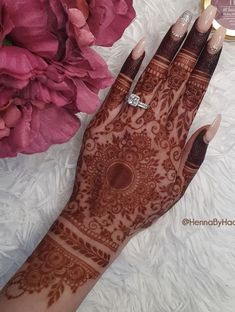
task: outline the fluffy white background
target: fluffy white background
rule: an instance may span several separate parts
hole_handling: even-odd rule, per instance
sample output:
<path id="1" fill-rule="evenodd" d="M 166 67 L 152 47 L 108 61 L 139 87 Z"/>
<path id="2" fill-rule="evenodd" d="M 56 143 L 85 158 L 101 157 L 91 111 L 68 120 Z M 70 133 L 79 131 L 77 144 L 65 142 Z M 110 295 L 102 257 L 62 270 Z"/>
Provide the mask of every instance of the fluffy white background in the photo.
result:
<path id="1" fill-rule="evenodd" d="M 78 312 L 142 312 L 205 312 L 234 311 L 235 303 L 235 226 L 224 226 L 220 228 L 213 226 L 201 227 L 181 225 L 184 217 L 199 219 L 225 218 L 235 220 L 235 92 L 235 43 L 226 43 L 221 60 L 191 131 L 213 120 L 217 113 L 222 113 L 223 117 L 222 125 L 217 136 L 210 146 L 205 163 L 191 185 L 183 199 L 155 225 L 132 240 L 119 258 L 104 275 L 81 306 Z M 81 133 L 67 144 L 53 147 L 46 153 L 30 156 L 20 156 L 14 159 L 0 160 L 0 286 L 3 286 L 6 282 L 32 251 L 63 207 L 71 192 L 78 152 L 82 137 Z M 164 34 L 170 26 L 184 10 L 190 9 L 196 16 L 199 12 L 200 0 L 135 0 L 134 4 L 137 12 L 137 17 L 133 24 L 127 29 L 122 39 L 111 48 L 99 49 L 107 61 L 113 73 L 117 74 L 121 64 L 137 41 L 145 35 L 147 39 L 147 56 L 144 66 L 149 61 Z M 89 119 L 83 115 L 83 128 Z"/>

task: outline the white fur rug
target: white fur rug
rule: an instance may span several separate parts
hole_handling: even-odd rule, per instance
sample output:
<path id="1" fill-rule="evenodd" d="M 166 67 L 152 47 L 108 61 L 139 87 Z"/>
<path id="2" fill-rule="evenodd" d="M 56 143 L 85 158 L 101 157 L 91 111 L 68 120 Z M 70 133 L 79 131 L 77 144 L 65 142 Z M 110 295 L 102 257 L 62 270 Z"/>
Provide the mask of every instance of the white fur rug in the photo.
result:
<path id="1" fill-rule="evenodd" d="M 205 163 L 184 197 L 169 213 L 160 219 L 158 223 L 132 240 L 119 258 L 104 275 L 81 306 L 79 312 L 207 312 L 234 312 L 235 302 L 235 226 L 182 226 L 182 219 L 186 217 L 199 220 L 220 219 L 235 220 L 235 48 L 235 43 L 226 43 L 221 61 L 193 126 L 192 132 L 202 125 L 212 122 L 217 113 L 222 113 L 223 119 L 221 128 L 217 136 L 210 146 Z M 4 285 L 11 276 L 32 251 L 63 207 L 71 192 L 78 152 L 82 136 L 82 132 L 68 144 L 53 147 L 46 153 L 30 156 L 20 156 L 14 159 L 0 160 L 0 286 Z M 200 0 L 134 0 L 137 13 L 137 19 L 126 31 L 122 39 L 111 48 L 97 49 L 106 59 L 113 73 L 117 74 L 121 63 L 138 40 L 144 36 L 147 37 L 147 56 L 146 65 L 167 29 L 183 11 L 188 9 L 197 15 L 199 11 Z M 88 121 L 87 117 L 82 115 L 84 128 Z"/>

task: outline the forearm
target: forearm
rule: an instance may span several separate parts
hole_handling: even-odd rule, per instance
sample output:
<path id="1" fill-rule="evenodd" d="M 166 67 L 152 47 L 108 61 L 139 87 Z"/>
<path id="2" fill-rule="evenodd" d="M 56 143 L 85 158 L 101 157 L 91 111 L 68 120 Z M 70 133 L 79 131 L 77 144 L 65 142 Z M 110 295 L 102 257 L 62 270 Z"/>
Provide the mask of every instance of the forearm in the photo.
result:
<path id="1" fill-rule="evenodd" d="M 48 233 L 31 256 L 23 266 L 9 282 L 2 291 L 0 297 L 0 308 L 1 312 L 25 312 L 32 311 L 69 312 L 75 311 L 106 269 L 114 260 L 123 248 L 121 247 L 115 252 L 111 252 L 109 248 L 94 240 L 81 229 L 70 222 L 62 214 L 56 221 Z"/>

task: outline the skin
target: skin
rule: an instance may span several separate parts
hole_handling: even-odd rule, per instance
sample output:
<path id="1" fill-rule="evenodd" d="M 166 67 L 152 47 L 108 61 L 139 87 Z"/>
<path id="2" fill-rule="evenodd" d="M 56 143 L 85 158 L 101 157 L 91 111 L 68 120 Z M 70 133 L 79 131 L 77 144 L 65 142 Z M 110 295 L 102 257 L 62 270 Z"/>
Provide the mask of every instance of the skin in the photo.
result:
<path id="1" fill-rule="evenodd" d="M 170 29 L 156 53 L 137 83 L 134 93 L 139 95 L 142 101 L 150 104 L 150 108 L 145 110 L 127 105 L 125 99 L 145 55 L 136 60 L 129 56 L 101 108 L 85 131 L 82 148 L 79 157 L 74 188 L 69 202 L 46 236 L 28 260 L 4 288 L 0 296 L 0 308 L 2 312 L 14 311 L 18 312 L 39 311 L 65 312 L 75 311 L 102 274 L 117 257 L 131 238 L 155 222 L 181 198 L 204 160 L 208 145 L 204 142 L 204 136 L 208 126 L 199 129 L 186 144 L 186 137 L 205 93 L 220 56 L 221 50 L 214 54 L 208 52 L 207 42 L 210 30 L 204 33 L 198 31 L 196 22 L 179 53 L 177 53 L 185 38 L 174 38 Z"/>

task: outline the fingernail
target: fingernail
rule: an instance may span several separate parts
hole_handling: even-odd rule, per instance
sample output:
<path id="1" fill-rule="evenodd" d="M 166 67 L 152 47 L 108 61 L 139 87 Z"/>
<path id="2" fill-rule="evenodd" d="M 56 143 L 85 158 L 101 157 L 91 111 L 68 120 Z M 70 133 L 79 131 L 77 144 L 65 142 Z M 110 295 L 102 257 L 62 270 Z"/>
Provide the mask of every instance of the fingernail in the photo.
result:
<path id="1" fill-rule="evenodd" d="M 135 47 L 132 52 L 132 59 L 136 60 L 140 58 L 143 54 L 145 51 L 145 38 L 142 38 Z"/>
<path id="2" fill-rule="evenodd" d="M 203 11 L 201 15 L 198 19 L 197 24 L 197 28 L 199 32 L 203 33 L 207 32 L 210 28 L 215 17 L 217 12 L 217 8 L 215 6 L 211 5 L 210 5 Z"/>
<path id="3" fill-rule="evenodd" d="M 178 39 L 183 37 L 187 31 L 190 24 L 193 16 L 191 12 L 189 11 L 185 11 L 180 17 L 172 28 L 172 35 Z"/>
<path id="4" fill-rule="evenodd" d="M 86 23 L 86 21 L 84 16 L 81 11 L 75 8 L 70 8 L 69 10 L 68 8 L 68 12 L 69 18 L 70 20 L 73 25 L 79 28 L 83 27 Z"/>
<path id="5" fill-rule="evenodd" d="M 226 33 L 226 29 L 224 27 L 220 27 L 213 35 L 209 41 L 208 44 L 208 52 L 212 54 L 215 54 L 222 48 L 224 40 Z"/>
<path id="6" fill-rule="evenodd" d="M 204 136 L 204 138 L 203 138 L 205 143 L 208 144 L 212 141 L 216 134 L 220 126 L 222 118 L 221 114 L 219 114 L 211 125 L 208 129 Z"/>

